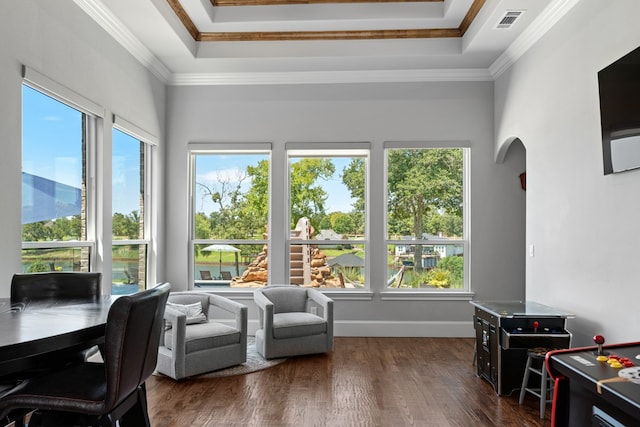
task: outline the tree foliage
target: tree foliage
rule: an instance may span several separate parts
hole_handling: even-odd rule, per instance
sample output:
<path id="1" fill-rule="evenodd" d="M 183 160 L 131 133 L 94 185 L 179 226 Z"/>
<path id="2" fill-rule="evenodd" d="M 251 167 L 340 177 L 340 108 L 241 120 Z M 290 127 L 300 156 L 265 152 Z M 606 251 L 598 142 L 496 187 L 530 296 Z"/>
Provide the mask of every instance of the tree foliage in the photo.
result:
<path id="1" fill-rule="evenodd" d="M 136 239 L 140 238 L 140 221 L 138 211 L 132 211 L 131 213 L 126 215 L 121 213 L 117 213 L 113 214 L 112 223 L 112 234 L 117 237 L 129 239 Z"/>
<path id="2" fill-rule="evenodd" d="M 438 148 L 436 149 L 396 149 L 388 151 L 388 214 L 391 222 L 402 223 L 410 219 L 411 234 L 419 240 L 426 231 L 436 234 L 442 230 L 427 230 L 425 220 L 430 215 L 449 213 L 462 217 L 462 149 Z M 414 262 L 417 270 L 421 270 L 422 247 L 417 244 L 414 256 Z M 388 230 L 392 233 L 399 230 Z"/>
<path id="3" fill-rule="evenodd" d="M 366 192 L 365 181 L 365 162 L 363 158 L 353 158 L 348 165 L 344 168 L 342 176 L 342 181 L 348 189 L 353 200 L 352 204 L 353 210 L 349 213 L 352 218 L 353 225 L 353 229 L 352 233 L 364 233 L 365 196 Z"/>
<path id="4" fill-rule="evenodd" d="M 79 240 L 81 237 L 81 226 L 80 215 L 75 216 L 58 218 L 54 220 L 34 222 L 22 225 L 22 241 L 58 241 Z"/>
<path id="5" fill-rule="evenodd" d="M 318 224 L 325 213 L 325 203 L 327 199 L 327 194 L 319 180 L 327 180 L 331 178 L 335 171 L 335 167 L 330 159 L 316 158 L 304 158 L 291 164 L 290 181 L 291 219 L 291 225 L 293 228 L 299 219 L 305 217 L 310 218 L 313 224 Z"/>

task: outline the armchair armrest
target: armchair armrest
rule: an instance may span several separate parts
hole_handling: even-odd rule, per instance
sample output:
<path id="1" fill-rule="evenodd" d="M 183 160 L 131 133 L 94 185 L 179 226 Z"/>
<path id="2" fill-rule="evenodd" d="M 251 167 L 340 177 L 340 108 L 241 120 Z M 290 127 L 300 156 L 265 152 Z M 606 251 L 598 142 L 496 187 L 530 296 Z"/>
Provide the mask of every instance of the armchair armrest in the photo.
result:
<path id="1" fill-rule="evenodd" d="M 322 316 L 325 320 L 329 321 L 333 319 L 333 311 L 334 301 L 319 291 L 315 289 L 308 289 L 308 295 L 309 299 L 319 305 L 322 309 Z"/>
<path id="2" fill-rule="evenodd" d="M 259 291 L 255 291 L 254 296 L 254 300 L 258 308 L 259 316 L 260 327 L 265 330 L 272 330 L 273 324 L 274 305 L 266 296 Z"/>
<path id="3" fill-rule="evenodd" d="M 245 336 L 247 335 L 248 309 L 245 305 L 221 296 L 213 294 L 209 294 L 209 304 L 233 314 L 236 322 L 236 328 Z"/>
<path id="4" fill-rule="evenodd" d="M 165 324 L 168 323 L 172 330 L 172 336 L 171 349 L 172 353 L 176 354 L 177 349 L 182 349 L 182 353 L 184 353 L 186 338 L 186 314 L 169 306 L 166 306 L 164 316 Z M 166 346 L 164 332 L 161 335 L 161 344 Z"/>

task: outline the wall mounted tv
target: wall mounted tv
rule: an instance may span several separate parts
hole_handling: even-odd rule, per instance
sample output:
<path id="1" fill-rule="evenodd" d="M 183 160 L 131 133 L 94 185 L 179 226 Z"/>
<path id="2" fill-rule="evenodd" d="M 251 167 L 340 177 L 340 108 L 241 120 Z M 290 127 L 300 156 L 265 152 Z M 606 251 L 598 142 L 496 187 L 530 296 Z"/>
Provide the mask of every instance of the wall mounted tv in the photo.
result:
<path id="1" fill-rule="evenodd" d="M 640 168 L 640 47 L 639 47 L 598 72 L 603 155 L 604 175 Z"/>

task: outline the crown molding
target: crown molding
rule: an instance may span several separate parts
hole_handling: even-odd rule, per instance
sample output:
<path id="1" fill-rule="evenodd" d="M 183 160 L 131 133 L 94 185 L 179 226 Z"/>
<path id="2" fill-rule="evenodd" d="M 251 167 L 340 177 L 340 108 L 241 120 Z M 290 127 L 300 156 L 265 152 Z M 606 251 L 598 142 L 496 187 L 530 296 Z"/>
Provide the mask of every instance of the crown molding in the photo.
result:
<path id="1" fill-rule="evenodd" d="M 434 69 L 432 70 L 389 70 L 367 71 L 330 71 L 247 73 L 228 73 L 174 74 L 169 82 L 170 85 L 179 86 L 232 85 L 321 84 L 366 83 L 424 82 L 451 82 L 494 81 L 487 69 Z"/>
<path id="2" fill-rule="evenodd" d="M 558 22 L 563 17 L 581 0 L 560 0 L 553 3 L 540 14 L 534 22 L 520 34 L 508 48 L 489 66 L 489 71 L 494 80 L 507 70 Z"/>
<path id="3" fill-rule="evenodd" d="M 523 55 L 580 0 L 559 0 L 553 3 L 486 69 L 438 69 L 416 70 L 341 71 L 277 72 L 255 73 L 173 73 L 132 33 L 123 24 L 104 4 L 102 0 L 73 0 L 80 7 L 132 55 L 165 84 L 178 86 L 199 85 L 249 85 L 272 84 L 315 84 L 412 82 L 493 81 L 508 69 Z"/>
<path id="4" fill-rule="evenodd" d="M 74 3 L 77 5 L 95 21 L 112 37 L 120 44 L 144 66 L 154 74 L 157 78 L 166 83 L 170 80 L 172 73 L 151 51 L 144 46 L 134 34 L 129 31 L 115 15 L 99 0 L 74 0 Z"/>

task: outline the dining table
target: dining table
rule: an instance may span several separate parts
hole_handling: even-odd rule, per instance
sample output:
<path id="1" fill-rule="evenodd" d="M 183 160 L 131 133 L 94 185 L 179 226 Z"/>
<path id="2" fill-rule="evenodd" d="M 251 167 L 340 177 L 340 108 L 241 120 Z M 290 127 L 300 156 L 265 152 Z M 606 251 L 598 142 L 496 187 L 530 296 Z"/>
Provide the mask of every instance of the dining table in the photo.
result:
<path id="1" fill-rule="evenodd" d="M 119 296 L 105 295 L 94 302 L 88 302 L 72 300 L 65 300 L 41 302 L 11 303 L 9 298 L 0 298 L 0 378 L 19 373 L 37 366 L 42 360 L 46 360 L 47 354 L 67 350 L 80 350 L 104 343 L 106 323 L 110 307 Z"/>

